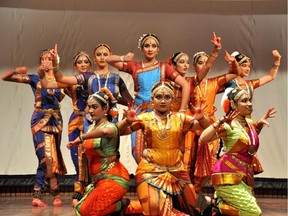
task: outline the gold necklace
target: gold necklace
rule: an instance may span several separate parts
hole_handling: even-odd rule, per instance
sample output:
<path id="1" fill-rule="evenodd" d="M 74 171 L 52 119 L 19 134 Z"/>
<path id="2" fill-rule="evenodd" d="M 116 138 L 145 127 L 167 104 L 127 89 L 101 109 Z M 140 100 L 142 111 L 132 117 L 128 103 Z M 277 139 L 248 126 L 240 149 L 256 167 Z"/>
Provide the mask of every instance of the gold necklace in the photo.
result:
<path id="1" fill-rule="evenodd" d="M 207 89 L 208 81 L 206 78 L 205 82 L 204 95 L 202 94 L 202 90 L 200 89 L 201 81 L 198 86 L 197 84 L 197 89 L 199 93 L 200 100 L 198 101 L 201 101 L 201 99 L 206 99 Z"/>
<path id="2" fill-rule="evenodd" d="M 158 127 L 160 131 L 157 135 L 157 136 L 160 140 L 164 140 L 168 139 L 169 136 L 168 131 L 169 130 L 171 126 L 170 121 L 170 116 L 172 113 L 173 112 L 169 112 L 165 118 L 161 118 L 157 117 L 154 111 L 152 113 L 155 120 L 157 121 Z M 167 119 L 166 121 L 166 125 L 164 125 L 162 124 L 162 120 L 165 120 L 163 119 Z"/>

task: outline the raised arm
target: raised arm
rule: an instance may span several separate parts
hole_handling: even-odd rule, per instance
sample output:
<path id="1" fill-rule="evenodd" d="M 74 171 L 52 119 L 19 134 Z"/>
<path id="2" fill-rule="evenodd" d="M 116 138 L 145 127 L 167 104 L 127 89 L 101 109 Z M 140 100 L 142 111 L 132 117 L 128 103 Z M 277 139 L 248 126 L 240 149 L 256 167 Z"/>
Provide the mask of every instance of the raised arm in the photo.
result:
<path id="1" fill-rule="evenodd" d="M 215 46 L 215 47 L 211 54 L 210 54 L 206 63 L 197 76 L 198 76 L 198 81 L 200 82 L 204 79 L 211 68 L 215 60 L 218 56 L 219 52 L 220 51 L 222 47 L 221 42 L 221 38 L 216 36 L 216 34 L 217 33 L 213 32 L 213 39 L 211 41 Z"/>
<path id="2" fill-rule="evenodd" d="M 274 58 L 274 62 L 271 68 L 268 72 L 268 75 L 264 76 L 259 79 L 260 81 L 260 85 L 258 86 L 261 86 L 275 79 L 277 75 L 278 70 L 280 65 L 281 60 L 281 56 L 277 50 L 273 50 L 272 53 L 272 54 Z"/>
<path id="3" fill-rule="evenodd" d="M 79 83 L 78 82 L 75 76 L 64 76 L 60 70 L 58 60 L 58 47 L 56 43 L 54 49 L 50 50 L 51 55 L 52 59 L 53 70 L 56 81 L 59 82 L 70 85 L 74 85 Z"/>
<path id="4" fill-rule="evenodd" d="M 128 62 L 133 60 L 134 56 L 134 54 L 129 52 L 125 55 L 120 56 L 118 55 L 113 55 L 109 56 L 106 60 L 108 64 L 118 69 L 118 70 L 122 70 L 124 62 Z"/>

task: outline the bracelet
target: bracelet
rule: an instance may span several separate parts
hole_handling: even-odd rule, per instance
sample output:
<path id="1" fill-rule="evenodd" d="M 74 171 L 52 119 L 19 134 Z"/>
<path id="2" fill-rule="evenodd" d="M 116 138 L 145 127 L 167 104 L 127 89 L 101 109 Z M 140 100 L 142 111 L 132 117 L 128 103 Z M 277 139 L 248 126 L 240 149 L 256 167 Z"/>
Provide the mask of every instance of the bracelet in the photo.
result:
<path id="1" fill-rule="evenodd" d="M 186 110 L 185 109 L 181 109 L 177 112 L 184 112 L 185 114 Z"/>
<path id="2" fill-rule="evenodd" d="M 222 48 L 222 46 L 218 47 L 216 47 L 217 50 L 221 50 Z"/>
<path id="3" fill-rule="evenodd" d="M 82 136 L 82 134 L 79 135 L 79 140 L 82 142 L 84 142 L 84 140 Z"/>
<path id="4" fill-rule="evenodd" d="M 54 73 L 58 72 L 60 68 L 59 69 L 59 65 L 57 66 L 52 68 L 52 69 Z"/>
<path id="5" fill-rule="evenodd" d="M 211 56 L 215 58 L 219 57 L 218 56 L 218 55 L 213 54 L 215 53 L 211 53 Z"/>
<path id="6" fill-rule="evenodd" d="M 280 65 L 273 64 L 272 68 L 276 69 L 281 65 L 279 64 Z"/>
<path id="7" fill-rule="evenodd" d="M 217 130 L 220 126 L 219 122 L 214 122 L 212 125 L 215 130 Z"/>
<path id="8" fill-rule="evenodd" d="M 124 62 L 124 56 L 123 55 L 121 56 L 120 57 L 121 62 L 125 63 Z"/>
<path id="9" fill-rule="evenodd" d="M 132 125 L 132 121 L 131 124 L 126 117 L 125 121 L 129 126 Z"/>

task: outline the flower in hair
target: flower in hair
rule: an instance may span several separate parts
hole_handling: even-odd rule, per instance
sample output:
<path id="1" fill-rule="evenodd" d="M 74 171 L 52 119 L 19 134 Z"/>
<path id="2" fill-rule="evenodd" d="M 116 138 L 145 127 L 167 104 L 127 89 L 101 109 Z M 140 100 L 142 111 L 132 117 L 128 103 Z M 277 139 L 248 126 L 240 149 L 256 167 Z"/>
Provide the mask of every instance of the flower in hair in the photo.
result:
<path id="1" fill-rule="evenodd" d="M 222 107 L 223 105 L 223 109 L 225 113 L 229 113 L 230 109 L 230 101 L 227 97 L 224 101 Z"/>

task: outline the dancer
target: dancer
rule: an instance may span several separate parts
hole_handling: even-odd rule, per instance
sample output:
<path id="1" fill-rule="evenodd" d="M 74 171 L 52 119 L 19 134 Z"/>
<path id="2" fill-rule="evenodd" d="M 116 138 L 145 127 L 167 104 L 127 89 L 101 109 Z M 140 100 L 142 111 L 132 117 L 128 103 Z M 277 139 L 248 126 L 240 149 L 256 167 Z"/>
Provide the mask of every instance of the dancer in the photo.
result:
<path id="1" fill-rule="evenodd" d="M 192 97 L 192 105 L 197 106 L 202 100 L 206 101 L 206 107 L 204 111 L 210 119 L 211 123 L 215 122 L 216 118 L 214 114 L 217 109 L 214 105 L 215 99 L 218 92 L 224 84 L 236 77 L 240 73 L 240 69 L 236 59 L 232 56 L 225 50 L 225 60 L 230 63 L 232 68 L 234 68 L 233 73 L 224 74 L 216 77 L 208 78 L 205 77 L 195 88 Z M 195 161 L 192 161 L 191 168 L 191 179 L 196 189 L 197 193 L 201 193 L 202 188 L 209 178 L 211 168 L 217 159 L 217 153 L 220 147 L 220 140 L 215 140 L 207 145 L 200 146 L 197 144 L 200 133 L 197 133 L 194 140 L 196 144 L 194 153 L 194 157 Z M 193 57 L 193 66 L 196 74 L 199 74 L 206 66 L 207 61 L 212 58 L 215 58 L 219 55 L 213 53 L 209 56 L 204 52 L 202 51 L 197 53 Z M 218 42 L 218 51 L 221 46 L 221 40 L 219 37 L 216 41 Z"/>
<path id="2" fill-rule="evenodd" d="M 182 76 L 186 79 L 190 87 L 190 97 L 189 104 L 193 102 L 193 92 L 197 85 L 205 78 L 207 73 L 210 71 L 213 64 L 221 48 L 221 38 L 217 36 L 215 32 L 213 32 L 213 38 L 211 41 L 215 46 L 209 58 L 205 59 L 205 64 L 203 64 L 201 68 L 199 67 L 196 74 L 192 77 L 186 77 L 190 65 L 189 61 L 189 57 L 186 53 L 182 52 L 178 52 L 168 59 L 168 63 L 173 66 L 176 71 Z M 194 139 L 195 133 L 187 132 L 185 138 L 185 152 L 183 158 L 185 164 L 192 167 L 192 173 L 194 173 L 194 170 L 197 152 L 196 150 L 199 149 L 195 145 Z M 174 95 L 175 95 L 171 109 L 173 111 L 180 111 L 180 104 L 182 100 L 181 90 L 180 86 L 171 81 L 174 88 Z M 187 109 L 185 114 L 193 115 L 189 109 Z M 204 164 L 201 165 L 204 166 Z"/>
<path id="3" fill-rule="evenodd" d="M 75 141 L 67 143 L 67 147 L 76 146 L 80 145 L 88 159 L 89 171 L 93 182 L 87 186 L 87 194 L 76 204 L 75 209 L 76 215 L 108 215 L 114 213 L 119 213 L 120 215 L 124 215 L 125 210 L 129 203 L 129 199 L 123 198 L 129 188 L 129 173 L 119 160 L 120 155 L 118 150 L 119 146 L 119 138 L 118 129 L 112 121 L 111 113 L 115 104 L 115 100 L 111 92 L 106 88 L 102 88 L 100 91 L 90 95 L 87 102 L 88 110 L 91 116 L 93 123 L 88 130 L 88 134 L 81 134 Z M 93 130 L 95 136 L 89 136 L 89 131 Z"/>
<path id="4" fill-rule="evenodd" d="M 253 195 L 254 177 L 253 158 L 259 147 L 259 140 L 258 135 L 265 124 L 269 126 L 267 119 L 275 116 L 276 110 L 273 108 L 269 109 L 268 111 L 262 118 L 255 122 L 249 118 L 252 112 L 252 104 L 250 94 L 245 90 L 235 88 L 227 94 L 227 98 L 222 105 L 226 114 L 226 115 L 211 125 L 202 132 L 199 141 L 202 144 L 207 143 L 219 138 L 222 138 L 224 143 L 224 153 L 212 169 L 211 182 L 215 189 L 216 205 L 222 215 L 261 215 L 261 210 L 257 204 L 255 197 Z"/>
<path id="5" fill-rule="evenodd" d="M 155 34 L 143 34 L 139 40 L 138 47 L 143 54 L 143 59 L 141 62 L 137 62 L 133 61 L 134 55 L 133 53 L 129 53 L 121 56 L 113 55 L 107 58 L 107 62 L 111 65 L 117 68 L 121 71 L 126 72 L 132 75 L 134 81 L 135 105 L 137 106 L 141 104 L 141 109 L 138 111 L 145 112 L 147 111 L 152 112 L 153 106 L 150 100 L 150 94 L 152 86 L 157 82 L 164 81 L 168 79 L 176 83 L 181 86 L 182 90 L 183 99 L 181 102 L 181 106 L 180 111 L 185 112 L 189 98 L 189 86 L 184 78 L 177 73 L 171 66 L 163 62 L 159 62 L 156 58 L 160 48 L 160 42 L 158 38 Z M 132 134 L 132 152 L 137 164 L 140 160 L 142 155 L 143 145 L 143 136 L 141 132 L 137 132 Z"/>
<path id="6" fill-rule="evenodd" d="M 53 207 L 62 207 L 62 202 L 59 195 L 60 191 L 58 181 L 58 175 L 63 175 L 67 173 L 60 148 L 61 141 L 62 125 L 63 127 L 62 116 L 60 110 L 60 101 L 64 98 L 65 94 L 59 89 L 46 89 L 41 87 L 40 78 L 51 82 L 54 79 L 52 70 L 44 71 L 43 66 L 48 65 L 52 66 L 52 62 L 50 50 L 44 50 L 40 56 L 40 66 L 37 70 L 42 71 L 42 78 L 34 74 L 28 74 L 26 67 L 19 67 L 14 70 L 8 71 L 1 78 L 6 81 L 29 84 L 31 87 L 35 97 L 34 111 L 31 120 L 31 128 L 36 155 L 38 159 L 38 166 L 36 174 L 36 181 L 34 187 L 32 206 L 43 207 L 48 206 L 42 200 L 45 187 L 49 187 L 51 195 L 53 196 Z M 44 185 L 46 181 L 49 185 Z"/>
<path id="7" fill-rule="evenodd" d="M 235 58 L 239 65 L 241 70 L 241 73 L 235 78 L 226 84 L 225 85 L 225 89 L 230 87 L 233 88 L 238 87 L 247 90 L 250 95 L 251 99 L 252 98 L 254 93 L 254 89 L 266 84 L 275 79 L 281 62 L 281 56 L 277 50 L 273 50 L 272 53 L 273 58 L 274 56 L 274 62 L 271 68 L 269 69 L 268 74 L 260 78 L 251 80 L 247 80 L 245 79 L 249 76 L 251 69 L 251 59 L 245 55 L 236 51 L 231 54 L 231 56 L 235 57 Z M 234 73 L 234 69 L 230 66 L 229 72 L 230 72 Z"/>
<path id="8" fill-rule="evenodd" d="M 126 112 L 127 118 L 118 123 L 119 130 L 121 135 L 125 135 L 130 134 L 134 131 L 141 129 L 145 137 L 145 147 L 143 150 L 143 155 L 136 171 L 136 177 L 137 193 L 142 209 L 144 215 L 194 215 L 195 211 L 194 207 L 196 203 L 196 196 L 193 185 L 191 183 L 188 170 L 188 166 L 184 164 L 182 159 L 183 151 L 182 141 L 187 131 L 201 130 L 207 127 L 210 123 L 209 119 L 204 116 L 202 108 L 194 109 L 195 115 L 192 117 L 183 113 L 179 113 L 171 112 L 170 110 L 174 95 L 172 86 L 167 82 L 158 82 L 151 88 L 151 99 L 154 105 L 153 111 L 140 114 L 136 116 L 138 109 L 134 110 L 132 105 Z"/>
<path id="9" fill-rule="evenodd" d="M 88 97 L 88 91 L 81 85 L 70 85 L 54 82 L 49 81 L 49 82 L 42 80 L 42 86 L 45 88 L 64 88 L 65 93 L 72 99 L 73 108 L 73 112 L 69 118 L 68 129 L 68 137 L 69 141 L 73 141 L 83 132 L 84 128 L 84 120 L 86 104 Z M 79 148 L 76 146 L 70 148 L 70 153 L 76 173 L 74 184 L 74 192 L 72 196 L 72 207 L 74 207 L 77 203 L 84 195 L 85 186 L 88 182 L 88 174 L 86 160 L 85 155 L 82 154 Z M 85 52 L 81 50 L 74 58 L 74 67 L 78 74 L 89 72 L 92 66 L 92 61 L 89 55 Z"/>

